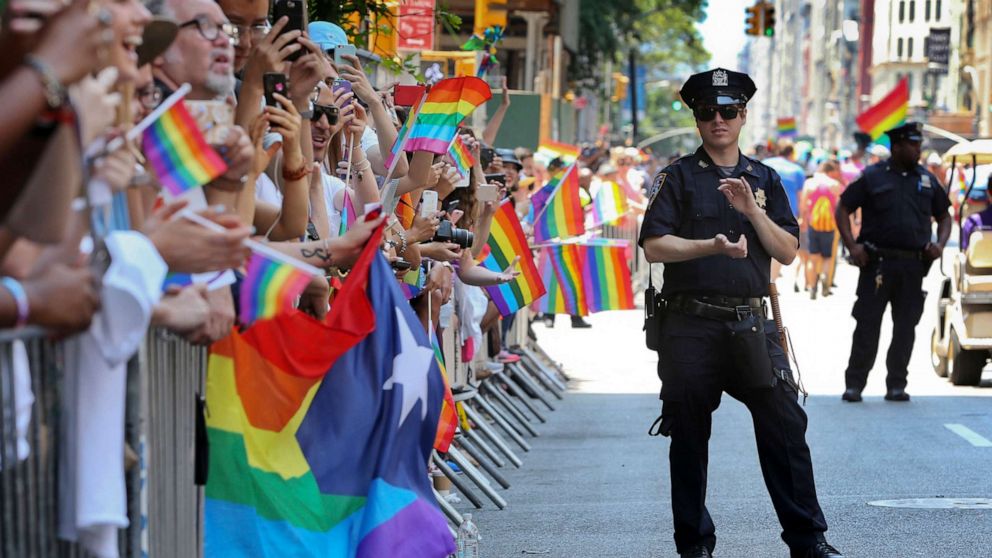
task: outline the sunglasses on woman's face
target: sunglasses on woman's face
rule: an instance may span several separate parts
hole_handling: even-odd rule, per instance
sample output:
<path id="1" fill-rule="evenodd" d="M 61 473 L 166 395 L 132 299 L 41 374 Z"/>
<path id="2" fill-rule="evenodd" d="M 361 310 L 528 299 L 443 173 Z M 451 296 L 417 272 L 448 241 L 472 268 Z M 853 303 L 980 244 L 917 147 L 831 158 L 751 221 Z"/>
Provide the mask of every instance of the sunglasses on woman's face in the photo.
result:
<path id="1" fill-rule="evenodd" d="M 703 122 L 708 122 L 714 120 L 718 112 L 723 120 L 734 120 L 740 113 L 744 111 L 744 108 L 737 106 L 705 106 L 695 109 L 694 114 L 696 119 Z"/>

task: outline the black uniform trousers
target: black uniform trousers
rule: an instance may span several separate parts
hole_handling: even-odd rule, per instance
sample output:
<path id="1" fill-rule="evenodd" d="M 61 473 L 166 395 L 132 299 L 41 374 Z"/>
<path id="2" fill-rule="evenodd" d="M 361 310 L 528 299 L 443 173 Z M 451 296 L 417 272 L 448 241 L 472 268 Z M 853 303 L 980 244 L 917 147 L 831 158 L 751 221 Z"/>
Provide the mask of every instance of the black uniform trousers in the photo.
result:
<path id="1" fill-rule="evenodd" d="M 805 439 L 807 416 L 799 404 L 796 387 L 780 380 L 772 389 L 744 389 L 739 382 L 740 373 L 729 351 L 730 335 L 724 322 L 670 312 L 663 327 L 659 373 L 663 381 L 662 433 L 671 436 L 670 464 L 676 547 L 681 553 L 698 544 L 704 544 L 712 550 L 716 544 L 715 527 L 705 505 L 707 483 L 708 445 L 711 433 L 712 413 L 718 408 L 724 391 L 747 406 L 752 416 L 761 471 L 783 530 L 782 539 L 796 552 L 812 547 L 828 528 L 816 495 L 810 452 Z M 765 328 L 769 353 L 775 366 L 791 374 L 784 354 L 779 344 L 773 322 L 768 321 Z"/>
<path id="2" fill-rule="evenodd" d="M 869 372 L 874 365 L 878 349 L 880 330 L 886 306 L 891 303 L 893 326 L 892 338 L 886 358 L 887 373 L 886 384 L 888 390 L 906 389 L 907 383 L 908 367 L 915 338 L 915 329 L 922 315 L 925 297 L 922 287 L 922 282 L 929 269 L 930 263 L 907 259 L 884 259 L 880 260 L 874 259 L 860 271 L 856 300 L 852 313 L 857 323 L 853 336 L 851 353 L 846 374 L 846 388 L 860 391 L 864 389 Z M 879 272 L 882 280 L 878 284 Z"/>

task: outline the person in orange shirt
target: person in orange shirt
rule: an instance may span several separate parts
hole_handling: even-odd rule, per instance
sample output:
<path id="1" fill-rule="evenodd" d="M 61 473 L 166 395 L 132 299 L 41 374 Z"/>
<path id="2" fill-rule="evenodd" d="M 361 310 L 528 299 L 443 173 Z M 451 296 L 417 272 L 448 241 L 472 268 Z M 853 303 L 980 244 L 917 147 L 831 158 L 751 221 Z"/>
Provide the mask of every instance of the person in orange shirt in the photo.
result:
<path id="1" fill-rule="evenodd" d="M 800 206 L 802 218 L 809 225 L 809 257 L 806 263 L 806 283 L 812 299 L 816 299 L 818 283 L 824 296 L 830 296 L 830 280 L 828 271 L 833 268 L 834 263 L 837 228 L 834 213 L 842 188 L 840 165 L 835 161 L 829 160 L 822 164 L 814 176 L 805 181 L 800 197 Z"/>

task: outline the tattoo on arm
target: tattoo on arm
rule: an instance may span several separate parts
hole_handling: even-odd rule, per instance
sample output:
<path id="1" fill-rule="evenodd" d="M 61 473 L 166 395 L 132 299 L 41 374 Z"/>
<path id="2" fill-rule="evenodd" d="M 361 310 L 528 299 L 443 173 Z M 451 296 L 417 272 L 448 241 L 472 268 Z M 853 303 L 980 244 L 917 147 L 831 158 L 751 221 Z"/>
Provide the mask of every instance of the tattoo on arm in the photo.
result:
<path id="1" fill-rule="evenodd" d="M 317 258 L 321 259 L 325 263 L 330 264 L 332 257 L 329 251 L 328 251 L 323 248 L 316 248 L 312 250 L 305 248 L 301 248 L 301 255 L 305 258 Z"/>

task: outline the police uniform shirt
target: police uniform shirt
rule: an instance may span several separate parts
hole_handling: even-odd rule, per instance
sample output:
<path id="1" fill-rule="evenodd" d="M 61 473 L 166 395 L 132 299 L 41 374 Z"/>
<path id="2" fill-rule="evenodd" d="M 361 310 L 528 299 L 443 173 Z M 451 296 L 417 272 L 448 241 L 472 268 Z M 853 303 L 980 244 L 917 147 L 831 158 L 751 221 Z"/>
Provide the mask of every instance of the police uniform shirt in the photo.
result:
<path id="1" fill-rule="evenodd" d="M 870 242 L 881 248 L 920 250 L 932 239 L 931 218 L 946 214 L 950 204 L 948 196 L 936 178 L 920 165 L 909 171 L 898 171 L 887 162 L 880 162 L 865 169 L 861 177 L 851 183 L 841 196 L 840 201 L 848 211 L 862 210 L 862 227 L 857 242 Z"/>
<path id="2" fill-rule="evenodd" d="M 770 279 L 770 256 L 762 245 L 752 224 L 732 207 L 718 187 L 724 175 L 701 146 L 695 154 L 680 159 L 658 174 L 652 187 L 648 209 L 643 222 L 639 243 L 642 247 L 646 239 L 671 235 L 687 239 L 712 239 L 719 233 L 735 243 L 743 232 L 747 237 L 748 257 L 734 260 L 724 254 L 665 264 L 662 296 L 669 297 L 677 293 L 742 297 L 767 296 Z M 775 223 L 796 237 L 798 246 L 799 228 L 780 178 L 772 168 L 741 154 L 737 165 L 728 175 L 734 178 L 744 177 L 751 187 L 757 203 Z"/>

